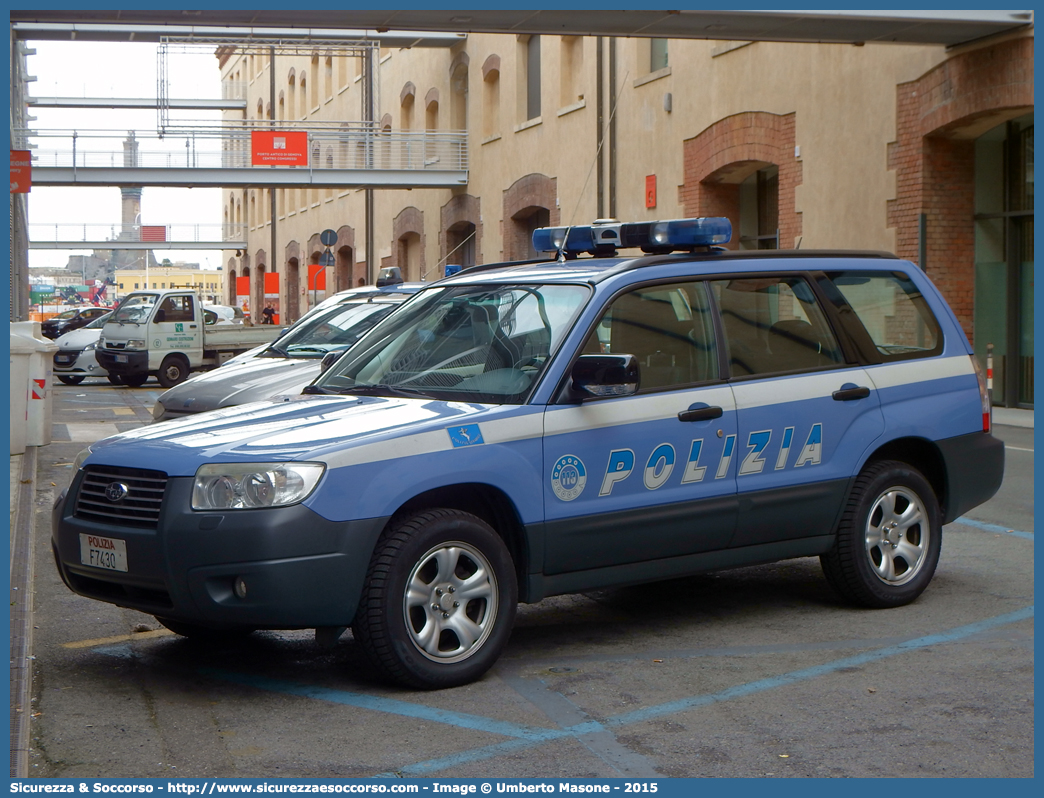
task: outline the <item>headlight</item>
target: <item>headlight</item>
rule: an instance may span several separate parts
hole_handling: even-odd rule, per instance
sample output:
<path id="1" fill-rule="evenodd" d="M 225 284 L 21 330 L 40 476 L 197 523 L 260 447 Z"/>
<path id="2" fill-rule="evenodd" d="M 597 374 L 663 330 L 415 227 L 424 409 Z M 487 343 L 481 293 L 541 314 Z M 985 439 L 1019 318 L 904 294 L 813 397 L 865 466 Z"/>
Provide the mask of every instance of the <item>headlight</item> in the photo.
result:
<path id="1" fill-rule="evenodd" d="M 88 351 L 95 350 L 99 342 L 92 342 L 84 347 L 84 351 Z"/>
<path id="2" fill-rule="evenodd" d="M 82 466 L 83 463 L 92 452 L 91 448 L 87 447 L 79 452 L 75 458 L 73 463 L 74 471 L 79 470 Z"/>
<path id="3" fill-rule="evenodd" d="M 156 401 L 153 408 L 152 413 L 153 419 L 157 419 L 164 414 L 165 408 L 160 401 Z"/>
<path id="4" fill-rule="evenodd" d="M 146 350 L 146 341 L 142 339 L 130 339 L 126 341 L 125 349 L 130 350 Z"/>
<path id="5" fill-rule="evenodd" d="M 192 498 L 192 509 L 199 510 L 251 509 L 284 506 L 300 502 L 312 492 L 326 468 L 323 463 L 227 463 L 202 465 L 196 472 Z"/>

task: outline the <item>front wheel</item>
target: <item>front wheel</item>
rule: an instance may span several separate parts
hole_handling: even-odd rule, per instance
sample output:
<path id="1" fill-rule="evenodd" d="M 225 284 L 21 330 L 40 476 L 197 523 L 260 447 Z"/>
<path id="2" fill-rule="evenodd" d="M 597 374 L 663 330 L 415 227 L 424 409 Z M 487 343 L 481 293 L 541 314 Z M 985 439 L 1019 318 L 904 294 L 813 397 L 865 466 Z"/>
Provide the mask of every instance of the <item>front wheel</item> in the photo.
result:
<path id="1" fill-rule="evenodd" d="M 897 461 L 882 461 L 868 465 L 858 477 L 839 525 L 837 539 L 832 550 L 820 557 L 826 578 L 838 592 L 849 600 L 866 607 L 883 608 L 901 606 L 914 600 L 922 593 L 934 575 L 941 549 L 941 514 L 935 492 L 920 471 L 910 465 Z"/>
<path id="2" fill-rule="evenodd" d="M 447 509 L 432 509 L 410 517 L 383 533 L 375 549 L 352 630 L 375 665 L 398 683 L 426 689 L 452 687 L 476 680 L 493 665 L 509 639 L 517 604 L 517 584 L 513 562 L 504 541 L 484 521 L 468 513 Z"/>
<path id="3" fill-rule="evenodd" d="M 163 361 L 157 374 L 157 379 L 162 388 L 171 388 L 187 379 L 189 372 L 189 368 L 188 364 L 183 357 L 175 355 L 168 355 Z"/>
<path id="4" fill-rule="evenodd" d="M 86 376 L 58 374 L 60 375 L 56 375 L 61 382 L 67 385 L 77 385 L 83 382 Z"/>

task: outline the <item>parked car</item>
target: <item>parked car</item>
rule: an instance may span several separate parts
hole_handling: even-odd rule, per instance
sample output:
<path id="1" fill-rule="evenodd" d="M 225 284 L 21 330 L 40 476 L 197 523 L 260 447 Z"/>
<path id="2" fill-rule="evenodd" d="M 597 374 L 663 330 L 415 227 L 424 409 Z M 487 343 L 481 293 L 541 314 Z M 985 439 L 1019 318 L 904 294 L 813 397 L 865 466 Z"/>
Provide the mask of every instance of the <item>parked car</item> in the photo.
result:
<path id="1" fill-rule="evenodd" d="M 228 324 L 243 324 L 245 320 L 245 316 L 241 308 L 233 306 L 206 304 L 202 306 L 207 323 Z M 213 320 L 209 317 L 213 315 Z"/>
<path id="2" fill-rule="evenodd" d="M 377 287 L 399 284 L 404 282 L 401 271 L 398 267 L 387 267 L 379 270 L 376 282 Z"/>
<path id="3" fill-rule="evenodd" d="M 41 323 L 41 331 L 44 336 L 51 339 L 56 339 L 64 333 L 86 326 L 90 322 L 110 313 L 111 308 L 89 306 L 66 311 Z"/>
<path id="4" fill-rule="evenodd" d="M 400 287 L 396 290 L 354 289 L 331 297 L 332 303 L 309 312 L 275 341 L 239 356 L 212 371 L 199 374 L 163 393 L 153 407 L 154 420 L 159 421 L 264 399 L 281 394 L 296 395 L 319 375 L 325 354 L 346 350 L 366 332 L 418 289 Z"/>
<path id="5" fill-rule="evenodd" d="M 262 402 L 133 430 L 91 445 L 76 460 L 75 478 L 53 508 L 52 541 L 61 578 L 77 594 L 152 614 L 176 633 L 203 638 L 263 629 L 315 628 L 329 641 L 350 625 L 356 642 L 389 679 L 414 687 L 441 688 L 476 680 L 492 666 L 508 642 L 518 602 L 799 557 L 818 556 L 828 583 L 847 601 L 867 608 L 897 608 L 915 601 L 929 585 L 939 562 L 944 526 L 996 494 L 1003 476 L 1004 445 L 991 435 L 992 413 L 984 375 L 954 314 L 921 268 L 883 252 L 717 250 L 732 234 L 727 218 L 537 229 L 533 249 L 551 254 L 548 262 L 484 266 L 432 284 L 378 324 L 292 402 Z M 642 247 L 641 255 L 617 256 L 622 247 Z"/>
<path id="6" fill-rule="evenodd" d="M 77 385 L 87 377 L 108 377 L 107 373 L 98 363 L 95 356 L 95 349 L 105 323 L 111 315 L 110 311 L 79 328 L 63 334 L 55 340 L 59 350 L 53 354 L 53 373 L 63 383 L 69 385 Z M 118 385 L 118 379 L 110 377 L 110 382 Z"/>

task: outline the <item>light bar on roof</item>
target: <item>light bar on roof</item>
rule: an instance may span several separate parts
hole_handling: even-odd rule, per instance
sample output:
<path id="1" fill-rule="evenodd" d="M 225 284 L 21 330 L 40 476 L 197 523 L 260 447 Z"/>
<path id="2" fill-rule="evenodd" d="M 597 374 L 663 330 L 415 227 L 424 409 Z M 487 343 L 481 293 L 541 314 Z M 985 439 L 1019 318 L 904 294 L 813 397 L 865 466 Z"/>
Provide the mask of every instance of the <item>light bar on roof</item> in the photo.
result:
<path id="1" fill-rule="evenodd" d="M 648 253 L 660 253 L 726 244 L 732 237 L 732 224 L 725 216 L 629 223 L 610 221 L 581 226 L 539 228 L 533 232 L 533 248 L 541 252 L 554 252 L 574 256 L 580 253 L 599 255 L 614 254 L 617 248 L 639 248 Z"/>

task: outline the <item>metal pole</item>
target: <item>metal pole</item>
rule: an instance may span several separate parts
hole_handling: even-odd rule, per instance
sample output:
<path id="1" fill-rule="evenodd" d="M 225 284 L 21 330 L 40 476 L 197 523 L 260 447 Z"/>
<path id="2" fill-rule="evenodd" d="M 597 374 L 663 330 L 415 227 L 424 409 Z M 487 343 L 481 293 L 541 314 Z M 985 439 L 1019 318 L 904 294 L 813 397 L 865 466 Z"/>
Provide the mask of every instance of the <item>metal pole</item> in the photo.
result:
<path id="1" fill-rule="evenodd" d="M 994 343 L 987 343 L 986 368 L 986 378 L 987 392 L 992 406 L 993 399 L 993 357 Z"/>
<path id="2" fill-rule="evenodd" d="M 270 202 L 271 230 L 270 243 L 271 251 L 268 258 L 270 268 L 275 263 L 277 240 L 277 213 L 276 190 L 273 186 L 270 190 Z M 275 46 L 269 47 L 270 61 L 269 65 L 270 73 L 270 101 L 269 116 L 271 127 L 275 128 L 276 98 L 275 55 Z M 259 309 L 263 300 L 264 286 L 262 278 L 258 300 Z M 254 263 L 255 270 L 259 269 L 259 264 Z M 287 297 L 287 305 L 289 308 L 289 297 Z"/>

